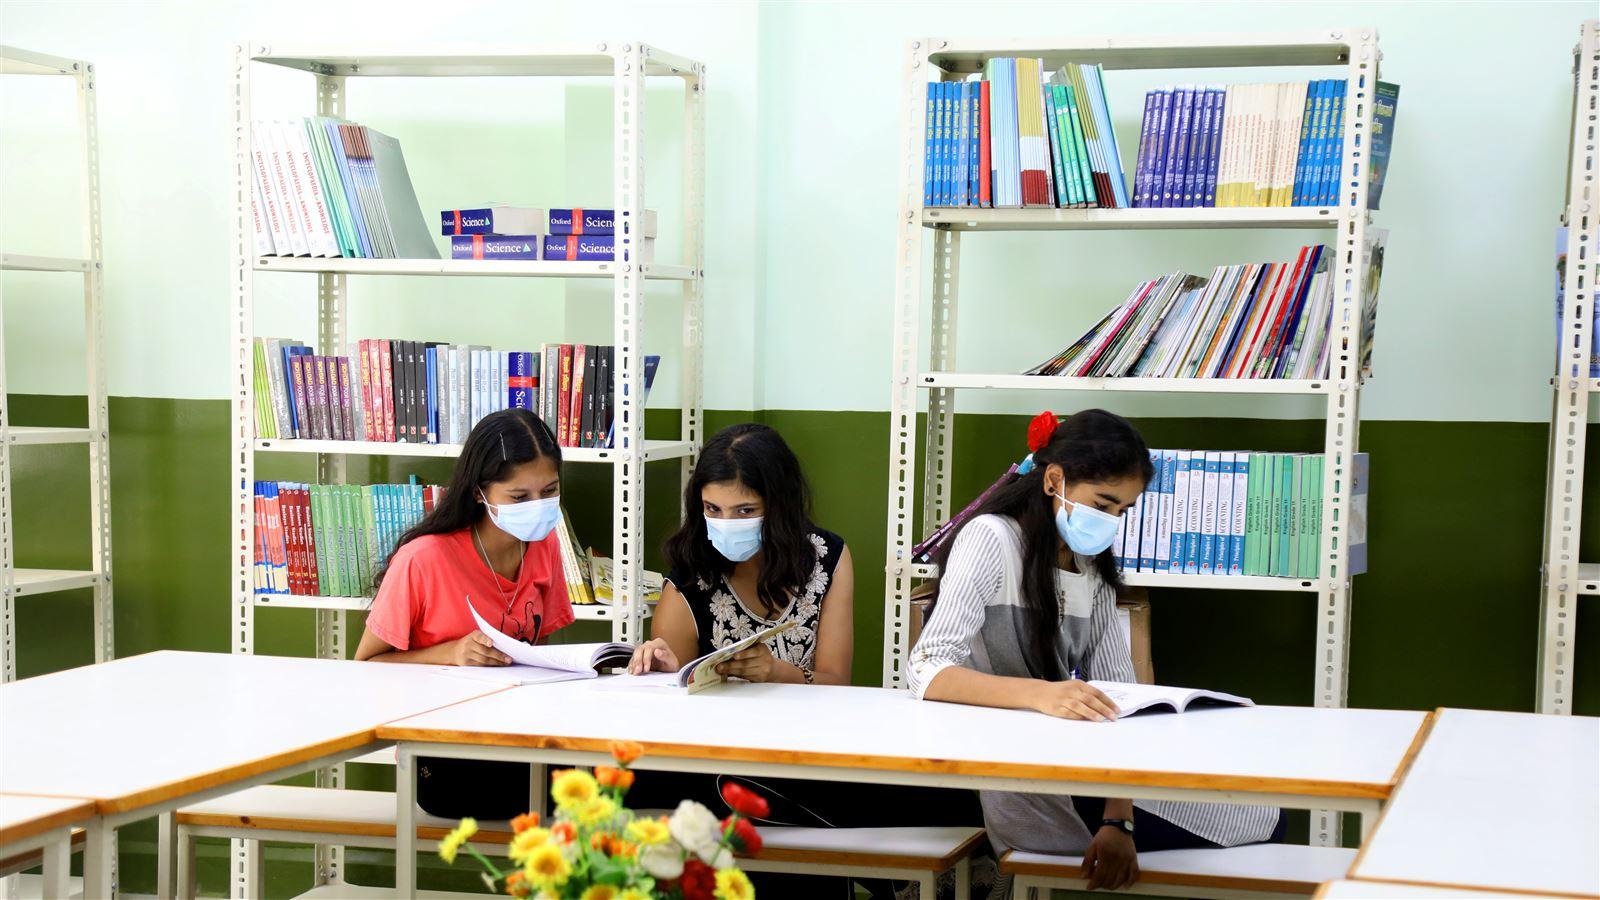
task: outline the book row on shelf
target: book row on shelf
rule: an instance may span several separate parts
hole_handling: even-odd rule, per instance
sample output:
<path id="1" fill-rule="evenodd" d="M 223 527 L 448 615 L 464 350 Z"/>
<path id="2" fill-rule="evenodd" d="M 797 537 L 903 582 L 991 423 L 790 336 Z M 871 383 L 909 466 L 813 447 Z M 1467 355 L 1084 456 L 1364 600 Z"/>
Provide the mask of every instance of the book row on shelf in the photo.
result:
<path id="1" fill-rule="evenodd" d="M 398 140 L 368 127 L 321 116 L 282 122 L 259 120 L 251 124 L 254 195 L 251 200 L 254 241 L 258 255 L 366 258 L 438 258 L 438 251 L 423 218 Z"/>
<path id="2" fill-rule="evenodd" d="M 1127 183 L 1100 65 L 1069 63 L 1046 76 L 1039 58 L 989 58 L 982 74 L 965 81 L 928 83 L 926 103 L 924 205 L 933 207 L 1058 208 L 1280 207 L 1336 205 L 1343 150 L 1345 79 L 1268 84 L 1188 85 L 1161 88 L 1147 92 L 1131 191 Z M 1369 172 L 1369 207 L 1377 209 L 1385 175 L 1399 86 L 1379 81 Z"/>
<path id="3" fill-rule="evenodd" d="M 441 211 L 441 233 L 450 239 L 452 259 L 498 259 L 584 261 L 610 260 L 620 258 L 648 263 L 654 260 L 654 246 L 657 233 L 657 213 L 646 209 L 637 229 L 624 223 L 619 229 L 615 210 L 574 208 L 545 209 L 497 205 L 489 207 Z"/>
<path id="4" fill-rule="evenodd" d="M 400 537 L 434 508 L 445 488 L 420 484 L 414 475 L 407 484 L 327 485 L 259 480 L 254 484 L 255 544 L 253 576 L 256 594 L 338 597 L 371 597 L 374 574 L 389 557 Z M 556 531 L 569 602 L 578 605 L 613 602 L 613 570 L 612 561 L 579 543 L 569 518 L 564 515 Z M 663 582 L 659 573 L 643 572 L 643 595 L 646 603 L 658 600 Z"/>
<path id="5" fill-rule="evenodd" d="M 1222 378 L 1231 379 L 1313 379 L 1327 377 L 1335 284 L 1333 252 L 1327 246 L 1303 246 L 1294 260 L 1277 263 L 1218 266 L 1208 278 L 1179 271 L 1137 284 L 1129 296 L 1065 349 L 1024 373 L 1037 376 Z M 1364 335 L 1362 375 L 1370 374 L 1371 339 L 1374 334 L 1378 283 L 1387 233 L 1381 229 L 1368 229 L 1366 292 L 1362 305 Z"/>
<path id="6" fill-rule="evenodd" d="M 506 408 L 524 408 L 535 412 L 552 428 L 561 447 L 611 448 L 615 407 L 615 348 L 603 345 L 543 344 L 539 351 L 498 351 L 486 347 L 400 340 L 364 339 L 352 343 L 346 356 L 320 356 L 302 342 L 272 338 L 256 338 L 254 356 L 257 436 L 261 438 L 461 444 L 481 417 Z M 647 401 L 661 357 L 645 356 L 643 398 Z"/>
<path id="7" fill-rule="evenodd" d="M 1139 499 L 1122 517 L 1122 526 L 1110 549 L 1123 572 L 1228 576 L 1268 576 L 1302 579 L 1317 579 L 1323 522 L 1324 454 L 1151 449 L 1150 454 L 1154 475 Z M 1349 518 L 1349 574 L 1366 571 L 1365 508 L 1369 460 L 1365 453 L 1357 453 L 1353 463 L 1352 512 Z M 932 563 L 966 520 L 972 517 L 994 491 L 1018 472 L 1015 464 L 996 482 L 911 551 L 913 563 Z"/>

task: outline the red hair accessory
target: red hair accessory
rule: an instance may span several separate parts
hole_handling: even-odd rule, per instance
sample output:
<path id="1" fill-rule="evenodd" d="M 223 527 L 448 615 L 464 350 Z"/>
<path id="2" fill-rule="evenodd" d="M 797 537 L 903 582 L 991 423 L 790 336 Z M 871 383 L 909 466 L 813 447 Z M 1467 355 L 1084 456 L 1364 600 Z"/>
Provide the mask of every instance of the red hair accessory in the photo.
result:
<path id="1" fill-rule="evenodd" d="M 1033 418 L 1028 428 L 1027 435 L 1027 441 L 1030 452 L 1037 452 L 1042 449 L 1048 444 L 1059 424 L 1059 420 L 1053 412 L 1045 411 Z"/>

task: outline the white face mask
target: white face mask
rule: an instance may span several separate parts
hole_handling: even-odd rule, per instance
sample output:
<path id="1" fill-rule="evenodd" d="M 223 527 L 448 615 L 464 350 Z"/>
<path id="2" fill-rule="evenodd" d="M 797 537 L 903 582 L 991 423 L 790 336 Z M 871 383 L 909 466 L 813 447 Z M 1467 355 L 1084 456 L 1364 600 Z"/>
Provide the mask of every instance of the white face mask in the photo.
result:
<path id="1" fill-rule="evenodd" d="M 523 542 L 537 542 L 549 535 L 561 520 L 560 496 L 507 504 L 491 504 L 480 494 L 492 522 L 504 532 Z"/>
<path id="2" fill-rule="evenodd" d="M 762 526 L 764 516 L 742 519 L 722 519 L 706 518 L 706 523 L 709 542 L 728 560 L 736 563 L 748 560 L 761 549 L 763 535 Z"/>

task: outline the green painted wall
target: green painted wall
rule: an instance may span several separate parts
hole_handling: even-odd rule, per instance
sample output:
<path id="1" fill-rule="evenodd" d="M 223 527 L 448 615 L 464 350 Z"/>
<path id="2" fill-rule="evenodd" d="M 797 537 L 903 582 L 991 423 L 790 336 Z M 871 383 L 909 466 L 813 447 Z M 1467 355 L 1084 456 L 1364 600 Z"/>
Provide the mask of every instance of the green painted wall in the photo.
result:
<path id="1" fill-rule="evenodd" d="M 1384 422 L 1363 425 L 1360 446 L 1372 455 L 1370 573 L 1357 578 L 1352 625 L 1350 703 L 1358 706 L 1426 709 L 1444 705 L 1519 710 L 1532 709 L 1546 426 L 1529 423 Z M 225 402 L 113 397 L 111 402 L 114 572 L 118 654 L 124 656 L 165 648 L 226 651 L 229 616 Z M 1160 591 L 1153 596 L 1154 657 L 1161 681 L 1219 687 L 1275 704 L 1311 702 L 1314 613 L 1311 598 L 1295 593 Z M 782 432 L 800 456 L 814 490 L 816 520 L 847 538 L 857 563 L 855 682 L 877 684 L 880 668 L 888 416 L 875 412 L 769 410 L 756 417 Z M 20 448 L 13 456 L 19 565 L 68 567 L 88 565 L 85 448 Z M 24 598 L 18 602 L 19 674 L 26 676 L 92 662 L 88 591 Z M 1151 445 L 1292 450 L 1320 445 L 1321 422 L 1192 418 L 1137 421 Z M 1020 416 L 960 415 L 954 446 L 954 497 L 964 503 L 1020 454 L 1026 419 Z M 609 543 L 609 468 L 573 465 L 564 472 L 567 502 L 579 533 L 603 548 Z M 1600 613 L 1586 600 L 1577 623 L 1576 711 L 1600 714 Z M 659 566 L 658 545 L 678 516 L 678 466 L 659 462 L 646 475 L 649 564 Z M 303 655 L 312 650 L 311 614 L 295 610 L 259 610 L 256 652 Z M 82 424 L 83 398 L 13 394 L 9 401 L 16 424 Z M 352 474 L 357 479 L 446 478 L 448 461 L 375 460 Z M 127 885 L 148 890 L 150 829 L 136 826 L 125 833 Z M 290 895 L 310 875 L 299 854 L 273 851 L 272 893 Z M 263 478 L 309 478 L 309 459 L 262 456 L 257 461 Z M 646 427 L 652 436 L 676 435 L 677 413 L 652 409 Z M 1590 504 L 1585 558 L 1600 556 L 1600 506 Z M 361 766 L 351 774 L 354 786 L 389 788 L 388 772 Z M 709 430 L 754 417 L 749 412 L 714 410 L 706 415 Z M 221 883 L 223 860 L 212 847 L 202 857 L 206 883 Z M 382 879 L 382 855 L 365 855 L 359 879 Z M 1600 472 L 1600 426 L 1592 426 L 1588 469 Z"/>

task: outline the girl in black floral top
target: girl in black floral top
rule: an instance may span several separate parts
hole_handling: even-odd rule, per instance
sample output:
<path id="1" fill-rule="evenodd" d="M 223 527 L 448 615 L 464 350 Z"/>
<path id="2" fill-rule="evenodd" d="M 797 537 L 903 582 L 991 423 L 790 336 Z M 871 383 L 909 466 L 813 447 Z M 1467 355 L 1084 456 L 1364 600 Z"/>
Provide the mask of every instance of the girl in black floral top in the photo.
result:
<path id="1" fill-rule="evenodd" d="M 723 675 L 753 681 L 848 684 L 853 650 L 852 617 L 853 572 L 850 554 L 842 539 L 810 522 L 808 488 L 795 455 L 775 430 L 755 423 L 724 428 L 705 445 L 686 490 L 684 524 L 664 547 L 671 568 L 653 619 L 652 640 L 637 648 L 630 669 L 635 672 L 676 671 L 681 664 L 778 624 L 793 621 L 796 627 L 742 652 L 719 668 Z"/>

